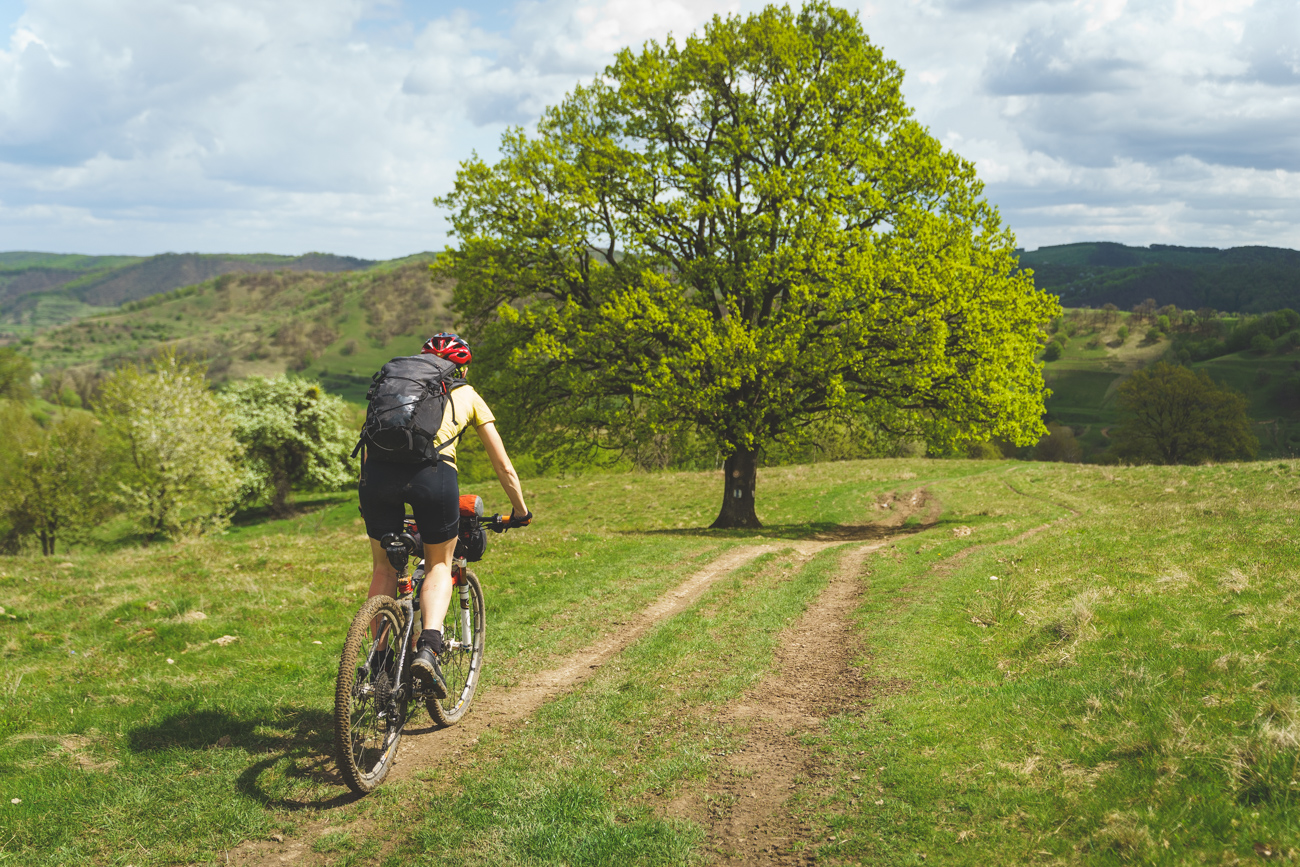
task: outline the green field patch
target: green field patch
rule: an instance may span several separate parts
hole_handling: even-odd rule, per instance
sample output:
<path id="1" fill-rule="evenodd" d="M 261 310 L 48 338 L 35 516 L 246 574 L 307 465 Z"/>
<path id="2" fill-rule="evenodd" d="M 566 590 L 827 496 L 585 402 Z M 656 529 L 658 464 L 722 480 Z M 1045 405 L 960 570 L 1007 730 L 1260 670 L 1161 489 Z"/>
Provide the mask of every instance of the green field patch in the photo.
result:
<path id="1" fill-rule="evenodd" d="M 899 543 L 902 557 L 877 556 L 861 617 L 874 660 L 868 671 L 905 681 L 909 688 L 886 694 L 872 712 L 836 721 L 829 761 L 841 768 L 834 796 L 806 795 L 808 816 L 838 830 L 838 842 L 822 850 L 827 857 L 883 864 L 930 863 L 1178 863 L 1252 857 L 1256 844 L 1288 850 L 1300 845 L 1291 812 L 1298 787 L 1295 696 L 1300 686 L 1292 660 L 1297 622 L 1289 604 L 1300 577 L 1300 557 L 1291 542 L 1298 509 L 1272 509 L 1283 487 L 1297 488 L 1296 467 L 1277 468 L 1137 469 L 1122 473 L 1081 467 L 1016 478 L 1016 489 L 1085 506 L 1082 511 L 1013 546 L 986 546 L 947 570 L 921 559 L 925 535 Z"/>
<path id="2" fill-rule="evenodd" d="M 1121 378 L 1119 374 L 1105 371 L 1088 370 L 1052 369 L 1045 376 L 1045 382 L 1053 393 L 1046 403 L 1049 414 L 1068 410 L 1095 413 L 1103 411 L 1111 403 L 1109 399 L 1113 392 L 1113 385 Z"/>

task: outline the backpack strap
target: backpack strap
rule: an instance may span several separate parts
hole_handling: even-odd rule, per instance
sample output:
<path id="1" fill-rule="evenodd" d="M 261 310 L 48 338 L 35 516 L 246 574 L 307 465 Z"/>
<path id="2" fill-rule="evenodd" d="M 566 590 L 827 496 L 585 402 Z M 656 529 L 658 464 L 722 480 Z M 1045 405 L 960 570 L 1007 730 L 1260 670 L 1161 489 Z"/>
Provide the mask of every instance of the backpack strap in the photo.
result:
<path id="1" fill-rule="evenodd" d="M 442 454 L 443 449 L 459 442 L 466 428 L 461 428 L 452 438 L 433 447 L 435 465 L 439 464 L 445 459 Z M 447 401 L 451 408 L 453 425 L 457 423 L 454 399 L 450 393 L 461 387 L 468 384 L 464 379 L 457 378 L 452 380 L 450 385 L 444 384 L 447 396 Z"/>

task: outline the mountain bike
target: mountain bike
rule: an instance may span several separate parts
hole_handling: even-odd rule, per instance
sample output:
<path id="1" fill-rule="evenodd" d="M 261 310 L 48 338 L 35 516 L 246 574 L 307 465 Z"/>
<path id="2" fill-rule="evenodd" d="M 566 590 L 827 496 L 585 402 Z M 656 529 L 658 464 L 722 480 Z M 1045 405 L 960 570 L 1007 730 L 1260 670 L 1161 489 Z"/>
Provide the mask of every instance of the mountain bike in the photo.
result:
<path id="1" fill-rule="evenodd" d="M 410 671 L 421 623 L 419 601 L 425 563 L 421 558 L 412 576 L 406 573 L 410 558 L 424 550 L 413 519 L 407 516 L 401 533 L 387 533 L 380 542 L 398 575 L 398 599 L 382 595 L 369 598 L 353 619 L 342 649 L 335 698 L 335 743 L 337 764 L 348 786 L 359 794 L 369 793 L 381 784 L 393 766 L 411 705 L 423 702 L 434 722 L 443 727 L 457 723 L 470 708 L 479 680 L 485 644 L 485 614 L 481 585 L 467 564 L 480 558 L 486 546 L 486 529 L 499 534 L 516 525 L 499 514 L 484 518 L 481 498 L 469 494 L 461 498 L 460 533 L 452 563 L 453 595 L 443 626 L 445 649 L 439 660 L 447 687 L 447 698 L 440 699 L 426 692 Z"/>

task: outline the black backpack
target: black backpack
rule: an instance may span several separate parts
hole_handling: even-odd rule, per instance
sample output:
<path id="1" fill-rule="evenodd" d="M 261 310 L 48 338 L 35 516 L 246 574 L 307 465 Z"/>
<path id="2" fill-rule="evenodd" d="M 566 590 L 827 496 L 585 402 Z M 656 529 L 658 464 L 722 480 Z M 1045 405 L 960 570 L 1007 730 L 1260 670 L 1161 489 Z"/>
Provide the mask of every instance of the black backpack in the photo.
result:
<path id="1" fill-rule="evenodd" d="M 452 391 L 467 382 L 456 375 L 457 366 L 448 360 L 429 354 L 393 358 L 375 374 L 367 394 L 368 406 L 366 419 L 353 458 L 364 447 L 368 448 L 367 456 L 395 463 L 438 463 L 442 458 L 441 451 L 460 436 L 443 443 L 434 442 Z"/>

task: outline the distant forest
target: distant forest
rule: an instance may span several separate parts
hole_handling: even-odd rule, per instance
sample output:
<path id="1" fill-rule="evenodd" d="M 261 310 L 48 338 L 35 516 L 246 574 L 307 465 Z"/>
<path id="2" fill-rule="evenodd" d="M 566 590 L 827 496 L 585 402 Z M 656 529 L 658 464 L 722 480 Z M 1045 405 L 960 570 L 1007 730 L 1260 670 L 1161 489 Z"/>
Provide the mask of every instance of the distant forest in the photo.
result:
<path id="1" fill-rule="evenodd" d="M 1186 310 L 1209 308 L 1222 312 L 1259 313 L 1287 308 L 1300 309 L 1300 251 L 1258 246 L 1225 249 L 1153 245 L 1141 248 L 1102 242 L 1045 247 L 1021 254 L 1020 265 L 1033 270 L 1036 286 L 1060 296 L 1063 306 L 1099 308 L 1108 303 L 1126 311 L 1151 298 L 1158 306 L 1173 305 Z"/>

